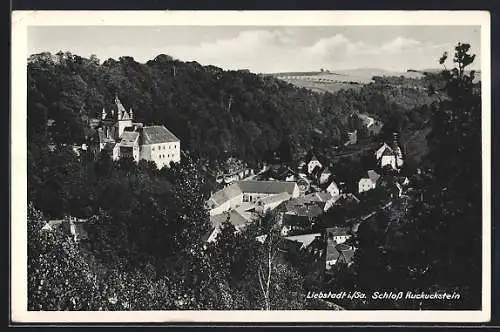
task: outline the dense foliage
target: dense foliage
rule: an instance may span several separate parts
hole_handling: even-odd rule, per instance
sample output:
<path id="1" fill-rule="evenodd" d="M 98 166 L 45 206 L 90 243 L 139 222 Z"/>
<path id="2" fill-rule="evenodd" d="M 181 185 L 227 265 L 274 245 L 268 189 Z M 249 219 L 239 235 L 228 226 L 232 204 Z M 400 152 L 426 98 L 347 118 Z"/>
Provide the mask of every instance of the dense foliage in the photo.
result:
<path id="1" fill-rule="evenodd" d="M 355 287 L 370 296 L 374 291 L 407 291 L 431 293 L 435 291 L 460 294 L 460 299 L 438 301 L 434 300 L 369 300 L 347 304 L 352 308 L 384 308 L 439 309 L 443 308 L 478 309 L 481 305 L 481 285 L 482 257 L 481 250 L 482 216 L 481 125 L 481 97 L 474 82 L 474 71 L 466 73 L 465 68 L 473 62 L 475 56 L 468 54 L 470 45 L 460 43 L 456 48 L 454 60 L 456 68 L 441 72 L 445 83 L 441 89 L 447 96 L 432 113 L 432 129 L 427 137 L 430 152 L 423 160 L 420 173 L 415 174 L 410 178 L 412 190 L 407 197 L 398 198 L 387 211 L 382 211 L 360 225 L 355 240 L 357 249 L 354 266 L 346 272 L 349 276 L 341 280 L 332 280 L 330 287 L 336 288 Z"/>

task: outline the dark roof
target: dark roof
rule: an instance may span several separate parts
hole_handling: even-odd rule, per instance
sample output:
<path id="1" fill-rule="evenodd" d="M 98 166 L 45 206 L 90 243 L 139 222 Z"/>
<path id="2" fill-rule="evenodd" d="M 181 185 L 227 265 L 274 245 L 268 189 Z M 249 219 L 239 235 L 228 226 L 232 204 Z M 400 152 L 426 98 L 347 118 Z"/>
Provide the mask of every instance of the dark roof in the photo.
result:
<path id="1" fill-rule="evenodd" d="M 253 180 L 249 181 L 238 181 L 237 184 L 242 192 L 255 193 L 259 193 L 276 194 L 286 192 L 291 195 L 294 191 L 296 186 L 296 182 L 278 181 L 256 181 Z"/>
<path id="2" fill-rule="evenodd" d="M 353 249 L 349 248 L 349 249 L 340 251 L 339 260 L 347 264 L 351 263 L 353 261 L 355 253 Z"/>
<path id="3" fill-rule="evenodd" d="M 351 247 L 348 245 L 344 243 L 339 243 L 341 244 L 337 244 L 336 249 L 339 251 L 343 251 L 350 250 Z"/>
<path id="4" fill-rule="evenodd" d="M 173 142 L 180 142 L 179 138 L 178 138 L 164 126 L 153 125 L 155 126 L 147 126 L 143 127 L 143 136 L 144 142 L 142 143 L 146 145 L 153 144 Z"/>
<path id="5" fill-rule="evenodd" d="M 249 221 L 241 215 L 238 211 L 234 210 L 230 210 L 232 211 L 225 212 L 221 214 L 212 216 L 210 218 L 211 223 L 213 228 L 219 227 L 225 221 L 229 218 L 229 221 L 233 226 L 238 227 L 242 226 L 248 223 Z"/>
<path id="6" fill-rule="evenodd" d="M 325 204 L 324 202 L 313 202 L 315 203 L 296 206 L 287 210 L 287 214 L 290 214 L 298 216 L 302 216 L 312 218 L 316 217 L 324 213 L 323 209 Z"/>
<path id="7" fill-rule="evenodd" d="M 286 203 L 286 209 L 290 211 L 294 211 L 293 210 L 302 206 L 306 206 L 308 205 L 324 203 L 328 197 L 329 194 L 325 195 L 320 192 L 321 193 L 315 192 L 317 193 L 313 193 L 303 196 L 292 199 Z"/>
<path id="8" fill-rule="evenodd" d="M 104 145 L 103 150 L 113 150 L 116 144 L 115 142 L 106 142 Z"/>
<path id="9" fill-rule="evenodd" d="M 340 236 L 347 235 L 349 230 L 349 228 L 341 227 L 333 227 L 329 228 L 326 228 L 326 230 L 328 237 L 333 236 Z"/>
<path id="10" fill-rule="evenodd" d="M 89 120 L 89 126 L 92 128 L 96 128 L 101 122 L 101 120 L 100 119 L 92 118 L 90 119 Z"/>
<path id="11" fill-rule="evenodd" d="M 301 247 L 303 248 L 307 248 L 317 237 L 322 235 L 319 233 L 315 233 L 311 234 L 307 234 L 291 236 L 285 237 L 286 240 L 301 243 Z"/>

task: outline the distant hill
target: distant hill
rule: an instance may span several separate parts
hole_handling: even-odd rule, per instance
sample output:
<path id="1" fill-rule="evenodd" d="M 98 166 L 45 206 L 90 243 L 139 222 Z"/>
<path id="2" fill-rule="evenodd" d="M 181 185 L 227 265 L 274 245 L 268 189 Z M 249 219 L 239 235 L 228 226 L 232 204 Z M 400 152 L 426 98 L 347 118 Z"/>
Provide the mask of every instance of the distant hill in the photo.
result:
<path id="1" fill-rule="evenodd" d="M 327 71 L 321 72 L 288 72 L 269 74 L 270 75 L 294 85 L 312 90 L 318 92 L 329 92 L 333 93 L 339 90 L 352 88 L 357 89 L 363 84 L 367 84 L 373 81 L 373 76 L 383 76 L 398 77 L 403 76 L 406 78 L 423 78 L 423 73 L 414 71 L 399 72 L 373 68 L 359 68 L 361 69 L 337 70 L 331 72 Z"/>

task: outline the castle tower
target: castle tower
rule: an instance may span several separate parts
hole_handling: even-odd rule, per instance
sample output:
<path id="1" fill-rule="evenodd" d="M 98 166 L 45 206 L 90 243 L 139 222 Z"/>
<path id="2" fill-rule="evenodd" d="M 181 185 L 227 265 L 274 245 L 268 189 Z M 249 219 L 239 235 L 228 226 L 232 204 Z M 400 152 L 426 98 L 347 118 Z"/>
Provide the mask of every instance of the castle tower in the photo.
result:
<path id="1" fill-rule="evenodd" d="M 132 121 L 122 104 L 118 97 L 119 96 L 115 96 L 115 104 L 117 109 L 118 119 L 117 117 L 118 123 L 118 137 L 122 137 L 121 136 L 125 128 L 128 127 L 132 126 Z"/>

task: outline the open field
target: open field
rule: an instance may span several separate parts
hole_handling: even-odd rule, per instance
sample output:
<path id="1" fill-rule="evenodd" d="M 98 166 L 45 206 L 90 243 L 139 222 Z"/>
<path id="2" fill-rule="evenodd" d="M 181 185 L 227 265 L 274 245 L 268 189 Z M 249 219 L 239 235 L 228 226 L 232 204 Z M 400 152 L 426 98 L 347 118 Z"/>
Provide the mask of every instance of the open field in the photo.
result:
<path id="1" fill-rule="evenodd" d="M 404 76 L 408 78 L 419 78 L 423 76 L 423 74 L 418 72 L 395 72 L 379 69 L 371 69 L 367 68 L 365 69 L 339 70 L 334 72 L 298 72 L 280 73 L 270 74 L 275 77 L 297 86 L 307 88 L 314 91 L 321 92 L 335 92 L 342 89 L 347 89 L 351 88 L 355 89 L 359 88 L 364 84 L 372 82 L 373 76 Z"/>

